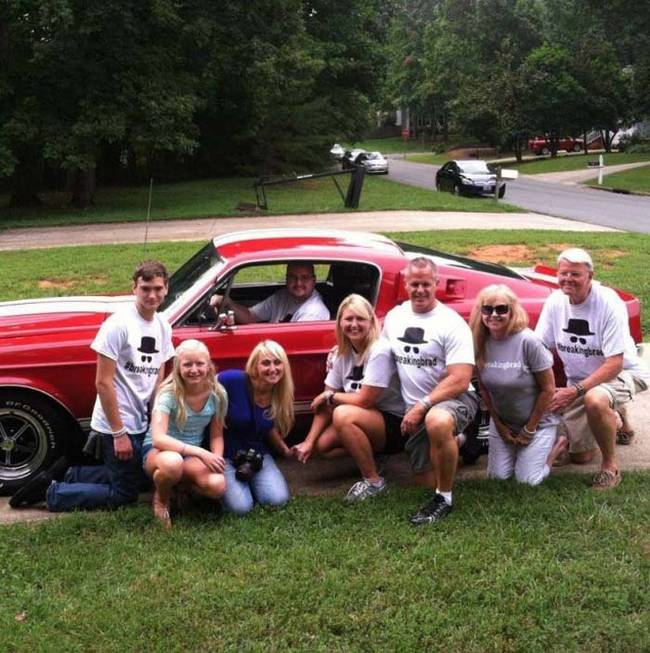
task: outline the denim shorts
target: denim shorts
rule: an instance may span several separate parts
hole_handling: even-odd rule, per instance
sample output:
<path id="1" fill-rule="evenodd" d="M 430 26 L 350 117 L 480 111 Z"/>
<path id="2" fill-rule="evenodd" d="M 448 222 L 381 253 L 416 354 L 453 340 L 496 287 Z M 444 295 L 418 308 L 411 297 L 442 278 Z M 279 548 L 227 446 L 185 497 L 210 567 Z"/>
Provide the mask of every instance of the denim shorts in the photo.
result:
<path id="1" fill-rule="evenodd" d="M 479 398 L 476 392 L 465 392 L 458 397 L 435 404 L 431 409 L 443 410 L 451 414 L 454 418 L 455 425 L 454 430 L 454 435 L 461 433 L 472 423 L 477 412 L 479 404 Z M 419 430 L 407 439 L 404 448 L 408 454 L 411 468 L 414 473 L 423 473 L 432 469 L 429 440 L 424 423 Z"/>
<path id="2" fill-rule="evenodd" d="M 153 450 L 153 445 L 150 443 L 142 446 L 142 464 L 144 468 L 148 454 L 151 452 L 152 448 Z"/>

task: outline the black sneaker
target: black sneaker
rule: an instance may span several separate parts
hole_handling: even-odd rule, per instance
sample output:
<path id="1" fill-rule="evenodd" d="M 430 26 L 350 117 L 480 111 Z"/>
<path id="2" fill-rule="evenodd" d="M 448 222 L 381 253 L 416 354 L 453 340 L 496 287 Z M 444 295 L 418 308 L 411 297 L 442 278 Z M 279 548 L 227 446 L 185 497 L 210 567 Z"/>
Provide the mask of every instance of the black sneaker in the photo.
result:
<path id="1" fill-rule="evenodd" d="M 65 473 L 70 466 L 69 462 L 65 456 L 61 456 L 46 470 L 37 474 L 14 494 L 9 501 L 9 505 L 13 508 L 24 506 L 33 505 L 45 501 L 47 489 L 53 480 L 59 481 L 63 480 Z"/>
<path id="2" fill-rule="evenodd" d="M 442 495 L 436 493 L 432 499 L 424 506 L 410 517 L 410 523 L 415 526 L 429 524 L 443 519 L 448 516 L 452 509 L 452 505 L 448 504 Z"/>
<path id="3" fill-rule="evenodd" d="M 24 506 L 30 506 L 45 501 L 47 490 L 53 479 L 53 477 L 49 470 L 38 473 L 28 482 L 23 486 L 10 498 L 9 503 L 10 507 L 15 509 Z"/>

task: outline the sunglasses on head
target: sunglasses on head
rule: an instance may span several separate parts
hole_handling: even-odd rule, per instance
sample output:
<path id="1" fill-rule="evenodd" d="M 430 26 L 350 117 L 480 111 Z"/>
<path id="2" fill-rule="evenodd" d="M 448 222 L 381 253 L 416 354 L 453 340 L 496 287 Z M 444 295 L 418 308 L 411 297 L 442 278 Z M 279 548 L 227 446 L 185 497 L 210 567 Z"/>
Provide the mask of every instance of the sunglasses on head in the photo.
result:
<path id="1" fill-rule="evenodd" d="M 500 304 L 495 306 L 489 305 L 482 305 L 480 310 L 483 315 L 489 316 L 495 313 L 498 315 L 504 315 L 508 313 L 510 309 L 509 305 L 504 304 Z"/>

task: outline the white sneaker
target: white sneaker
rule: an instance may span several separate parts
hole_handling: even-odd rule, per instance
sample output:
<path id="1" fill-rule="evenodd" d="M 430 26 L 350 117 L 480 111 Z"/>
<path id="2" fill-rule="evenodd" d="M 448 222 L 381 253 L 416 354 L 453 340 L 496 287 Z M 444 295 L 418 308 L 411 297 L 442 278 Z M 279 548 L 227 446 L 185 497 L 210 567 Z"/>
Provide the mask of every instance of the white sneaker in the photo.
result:
<path id="1" fill-rule="evenodd" d="M 348 503 L 354 503 L 363 501 L 382 493 L 387 489 L 387 483 L 382 477 L 380 485 L 375 485 L 365 478 L 351 486 L 344 500 Z"/>

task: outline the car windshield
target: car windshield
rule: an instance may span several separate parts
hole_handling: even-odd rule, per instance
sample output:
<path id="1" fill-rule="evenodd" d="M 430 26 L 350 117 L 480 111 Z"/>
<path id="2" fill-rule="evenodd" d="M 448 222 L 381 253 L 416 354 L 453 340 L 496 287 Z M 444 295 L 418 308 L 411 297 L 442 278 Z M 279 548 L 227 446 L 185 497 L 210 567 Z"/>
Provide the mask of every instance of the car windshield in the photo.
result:
<path id="1" fill-rule="evenodd" d="M 222 261 L 212 242 L 209 242 L 195 254 L 170 277 L 169 284 L 169 291 L 167 297 L 159 309 L 162 311 L 166 309 L 204 274 L 211 268 Z"/>
<path id="2" fill-rule="evenodd" d="M 372 152 L 368 154 L 367 157 L 369 160 L 378 159 L 383 159 L 383 156 L 378 152 Z"/>
<path id="3" fill-rule="evenodd" d="M 485 161 L 468 161 L 458 165 L 462 172 L 469 173 L 492 173 Z"/>

